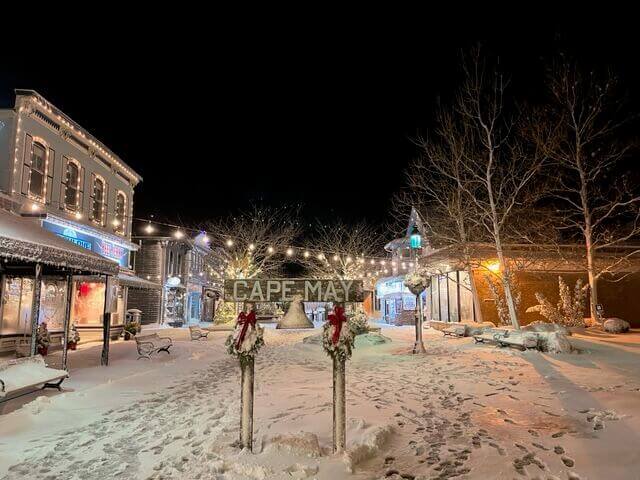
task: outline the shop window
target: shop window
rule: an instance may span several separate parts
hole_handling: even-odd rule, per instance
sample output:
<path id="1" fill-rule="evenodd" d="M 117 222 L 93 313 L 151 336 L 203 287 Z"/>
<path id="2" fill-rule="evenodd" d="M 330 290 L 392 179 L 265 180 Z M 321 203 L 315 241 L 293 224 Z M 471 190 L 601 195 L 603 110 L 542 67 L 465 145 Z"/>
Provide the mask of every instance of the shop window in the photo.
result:
<path id="1" fill-rule="evenodd" d="M 46 323 L 49 331 L 63 330 L 66 300 L 66 281 L 62 280 L 47 279 L 42 282 L 41 301 L 38 324 Z"/>
<path id="2" fill-rule="evenodd" d="M 41 144 L 35 141 L 32 145 L 31 162 L 29 182 L 29 195 L 42 199 L 44 198 L 44 193 L 46 173 L 46 148 Z"/>
<path id="3" fill-rule="evenodd" d="M 439 276 L 439 280 L 440 308 L 440 320 L 445 322 L 449 322 L 449 316 L 448 293 L 448 281 L 447 283 L 448 276 L 445 274 Z"/>
<path id="4" fill-rule="evenodd" d="M 72 320 L 79 325 L 102 325 L 102 320 L 104 312 L 105 292 L 105 284 L 101 282 L 95 282 L 77 281 L 75 285 L 74 299 L 72 308 L 73 312 Z"/>
<path id="5" fill-rule="evenodd" d="M 64 205 L 68 210 L 75 211 L 79 210 L 80 180 L 80 169 L 79 164 L 72 160 L 67 160 L 67 165 L 63 183 L 64 189 Z"/>
<path id="6" fill-rule="evenodd" d="M 436 321 L 440 321 L 440 306 L 439 285 L 438 276 L 432 276 L 431 291 L 431 309 L 432 319 Z"/>
<path id="7" fill-rule="evenodd" d="M 459 271 L 459 284 L 460 306 L 460 317 L 462 322 L 470 322 L 474 320 L 473 307 L 473 293 L 471 287 L 470 277 L 468 272 L 464 271 Z"/>
<path id="8" fill-rule="evenodd" d="M 115 231 L 121 234 L 125 232 L 126 208 L 126 197 L 123 192 L 119 191 L 116 196 L 115 219 Z"/>
<path id="9" fill-rule="evenodd" d="M 449 272 L 448 275 L 448 288 L 449 310 L 449 321 L 454 322 L 459 322 L 458 295 L 458 285 L 457 272 Z"/>
<path id="10" fill-rule="evenodd" d="M 104 220 L 103 216 L 104 212 L 105 195 L 106 189 L 104 180 L 100 177 L 93 175 L 93 187 L 91 195 L 92 200 L 91 215 L 91 219 L 96 223 L 102 225 Z"/>
<path id="11" fill-rule="evenodd" d="M 30 335 L 31 312 L 33 293 L 33 279 L 7 276 L 4 281 L 2 292 L 2 321 L 0 325 L 0 331 L 3 335 L 16 334 Z"/>

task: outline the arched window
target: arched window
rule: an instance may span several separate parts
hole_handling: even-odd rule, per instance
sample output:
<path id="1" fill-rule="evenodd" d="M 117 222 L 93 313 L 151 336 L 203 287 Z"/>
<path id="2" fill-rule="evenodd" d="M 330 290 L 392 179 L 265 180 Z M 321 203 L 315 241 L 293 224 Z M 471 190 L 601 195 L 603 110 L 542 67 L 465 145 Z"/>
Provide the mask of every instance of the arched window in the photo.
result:
<path id="1" fill-rule="evenodd" d="M 64 184 L 65 185 L 64 196 L 64 207 L 72 211 L 77 211 L 79 208 L 80 173 L 79 164 L 71 160 L 68 160 L 67 165 Z"/>
<path id="2" fill-rule="evenodd" d="M 91 212 L 93 221 L 100 224 L 103 224 L 103 210 L 105 194 L 105 184 L 104 180 L 100 177 L 94 176 L 93 188 L 92 193 L 92 208 Z"/>
<path id="3" fill-rule="evenodd" d="M 116 198 L 115 213 L 115 228 L 116 232 L 121 233 L 125 233 L 126 207 L 126 195 L 122 191 L 118 191 Z"/>
<path id="4" fill-rule="evenodd" d="M 44 198 L 44 192 L 46 173 L 46 148 L 41 144 L 37 142 L 32 143 L 31 164 L 31 168 L 29 180 L 29 195 L 42 199 Z"/>

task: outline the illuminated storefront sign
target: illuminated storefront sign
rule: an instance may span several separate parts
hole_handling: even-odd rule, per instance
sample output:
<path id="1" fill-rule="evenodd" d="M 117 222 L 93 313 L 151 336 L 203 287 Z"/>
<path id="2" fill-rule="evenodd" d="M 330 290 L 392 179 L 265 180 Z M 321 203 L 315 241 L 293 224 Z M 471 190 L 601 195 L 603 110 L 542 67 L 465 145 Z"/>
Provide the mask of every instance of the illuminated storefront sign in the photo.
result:
<path id="1" fill-rule="evenodd" d="M 129 250 L 121 246 L 97 237 L 83 233 L 73 228 L 59 225 L 47 221 L 43 221 L 43 227 L 48 230 L 54 233 L 60 237 L 76 245 L 96 253 L 102 256 L 115 261 L 124 267 L 128 267 L 128 256 Z"/>

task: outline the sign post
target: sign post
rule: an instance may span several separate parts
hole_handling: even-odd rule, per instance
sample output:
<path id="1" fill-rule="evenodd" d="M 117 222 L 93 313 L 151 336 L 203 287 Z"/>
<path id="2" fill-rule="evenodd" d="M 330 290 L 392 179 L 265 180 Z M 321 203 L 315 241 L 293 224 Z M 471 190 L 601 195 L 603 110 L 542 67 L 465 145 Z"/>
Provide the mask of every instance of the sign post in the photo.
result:
<path id="1" fill-rule="evenodd" d="M 229 279 L 224 281 L 224 300 L 232 302 L 291 302 L 296 297 L 304 302 L 331 302 L 335 305 L 334 312 L 328 316 L 328 320 L 323 327 L 323 347 L 332 359 L 333 367 L 333 453 L 343 452 L 346 446 L 346 361 L 351 355 L 355 342 L 355 338 L 344 313 L 343 302 L 360 302 L 364 300 L 363 282 L 359 280 L 278 279 Z M 251 450 L 253 437 L 254 373 L 254 358 L 257 351 L 264 343 L 262 336 L 262 329 L 256 325 L 255 313 L 252 308 L 247 316 L 244 311 L 239 314 L 234 333 L 228 337 L 226 345 L 230 354 L 237 355 L 240 359 L 241 373 L 241 402 L 240 443 L 242 447 Z"/>

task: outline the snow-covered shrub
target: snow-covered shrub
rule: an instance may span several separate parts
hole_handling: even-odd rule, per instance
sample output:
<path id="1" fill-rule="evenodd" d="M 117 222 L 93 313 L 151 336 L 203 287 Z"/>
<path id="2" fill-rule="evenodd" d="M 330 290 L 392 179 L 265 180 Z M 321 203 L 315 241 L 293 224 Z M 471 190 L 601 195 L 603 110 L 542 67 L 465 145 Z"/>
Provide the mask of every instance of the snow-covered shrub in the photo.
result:
<path id="1" fill-rule="evenodd" d="M 416 269 L 416 270 L 407 274 L 404 278 L 404 284 L 414 295 L 418 295 L 430 286 L 431 281 L 428 272 L 422 269 Z"/>
<path id="2" fill-rule="evenodd" d="M 76 323 L 74 322 L 71 327 L 71 329 L 68 336 L 68 343 L 70 343 L 77 344 L 80 340 L 80 336 L 77 327 Z"/>
<path id="3" fill-rule="evenodd" d="M 604 331 L 611 333 L 624 333 L 628 332 L 630 328 L 630 324 L 624 320 L 615 317 L 607 319 L 604 323 L 603 326 Z"/>
<path id="4" fill-rule="evenodd" d="M 360 311 L 351 316 L 348 320 L 348 324 L 352 331 L 354 335 L 366 334 L 369 330 L 368 317 L 364 312 Z"/>
<path id="5" fill-rule="evenodd" d="M 583 286 L 581 278 L 577 280 L 572 293 L 568 285 L 564 281 L 560 275 L 558 278 L 559 292 L 559 299 L 558 303 L 555 307 L 545 298 L 543 294 L 536 292 L 535 295 L 539 303 L 539 313 L 550 322 L 575 327 L 584 327 L 584 312 L 586 297 L 586 292 Z"/>
<path id="6" fill-rule="evenodd" d="M 495 302 L 499 320 L 501 325 L 510 325 L 511 321 L 506 300 L 504 294 L 504 288 L 499 280 L 485 273 L 484 277 L 487 282 L 490 291 Z M 511 278 L 508 280 L 510 285 L 513 298 L 514 306 L 517 310 L 521 300 L 521 294 L 519 286 L 515 279 L 515 275 L 511 272 Z"/>

